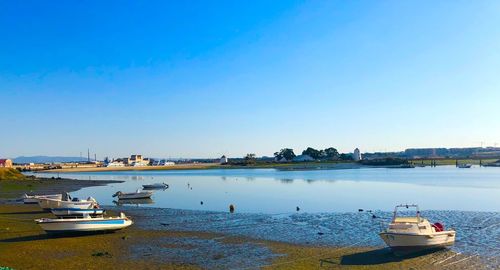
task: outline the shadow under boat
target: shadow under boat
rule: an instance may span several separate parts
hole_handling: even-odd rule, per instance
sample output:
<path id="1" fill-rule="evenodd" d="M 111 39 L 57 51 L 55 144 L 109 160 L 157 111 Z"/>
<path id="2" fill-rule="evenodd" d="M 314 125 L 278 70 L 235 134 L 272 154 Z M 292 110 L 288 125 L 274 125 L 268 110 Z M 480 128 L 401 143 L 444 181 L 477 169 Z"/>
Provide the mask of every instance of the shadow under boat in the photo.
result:
<path id="1" fill-rule="evenodd" d="M 340 261 L 340 265 L 376 265 L 394 262 L 400 262 L 409 259 L 428 255 L 440 251 L 446 250 L 446 248 L 440 247 L 434 248 L 421 250 L 415 249 L 396 253 L 389 248 L 384 248 L 362 252 L 343 256 Z"/>
<path id="2" fill-rule="evenodd" d="M 120 199 L 116 201 L 113 201 L 113 203 L 119 206 L 124 205 L 141 205 L 154 204 L 154 201 L 150 198 L 145 198 L 143 199 Z"/>

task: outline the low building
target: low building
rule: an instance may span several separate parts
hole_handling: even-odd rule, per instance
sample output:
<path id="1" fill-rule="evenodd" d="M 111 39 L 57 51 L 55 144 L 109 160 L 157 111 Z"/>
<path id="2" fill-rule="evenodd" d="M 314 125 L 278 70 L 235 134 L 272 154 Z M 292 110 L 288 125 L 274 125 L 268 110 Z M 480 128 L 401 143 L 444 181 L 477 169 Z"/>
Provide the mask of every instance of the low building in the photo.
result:
<path id="1" fill-rule="evenodd" d="M 353 155 L 353 159 L 354 161 L 358 161 L 362 160 L 362 158 L 360 150 L 357 148 L 355 149 L 354 150 Z"/>
<path id="2" fill-rule="evenodd" d="M 293 158 L 292 161 L 296 162 L 300 162 L 315 161 L 315 159 L 310 156 L 305 154 L 306 155 L 299 155 Z"/>
<path id="3" fill-rule="evenodd" d="M 143 156 L 142 155 L 134 154 L 136 155 L 131 155 L 131 156 L 127 161 L 127 165 L 132 166 L 137 166 L 135 167 L 142 166 L 148 166 L 150 163 L 150 159 L 148 158 L 143 158 Z"/>
<path id="4" fill-rule="evenodd" d="M 13 163 L 11 159 L 0 159 L 0 167 L 7 168 L 11 168 L 13 167 Z"/>
<path id="5" fill-rule="evenodd" d="M 220 159 L 220 164 L 224 164 L 228 163 L 228 159 L 224 154 Z"/>

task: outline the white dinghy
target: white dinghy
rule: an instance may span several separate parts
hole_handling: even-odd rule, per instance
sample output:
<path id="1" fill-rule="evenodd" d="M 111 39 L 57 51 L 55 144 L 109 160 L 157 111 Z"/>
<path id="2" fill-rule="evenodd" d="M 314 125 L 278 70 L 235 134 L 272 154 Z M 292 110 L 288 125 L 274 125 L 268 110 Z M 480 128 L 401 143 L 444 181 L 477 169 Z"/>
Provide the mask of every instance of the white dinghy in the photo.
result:
<path id="1" fill-rule="evenodd" d="M 122 229 L 127 227 L 133 224 L 132 220 L 131 220 L 122 213 L 121 212 L 119 217 L 93 217 L 86 215 L 82 218 L 60 219 L 56 219 L 44 218 L 35 220 L 38 225 L 47 233 L 76 233 L 95 232 L 114 231 Z"/>
<path id="2" fill-rule="evenodd" d="M 24 205 L 25 204 L 38 204 L 40 198 L 48 198 L 61 200 L 62 198 L 62 194 L 41 195 L 32 195 L 24 194 L 22 197 Z"/>
<path id="3" fill-rule="evenodd" d="M 456 232 L 453 230 L 445 230 L 443 225 L 440 223 L 431 224 L 427 219 L 421 217 L 419 209 L 417 205 L 399 205 L 395 207 L 393 218 L 388 228 L 379 234 L 385 243 L 395 252 L 408 252 L 436 248 L 441 248 L 453 245 L 455 241 L 455 236 Z M 416 216 L 401 217 L 397 215 L 398 208 L 412 208 L 416 209 Z"/>
<path id="4" fill-rule="evenodd" d="M 69 194 L 65 193 L 62 199 L 40 198 L 38 199 L 38 203 L 41 208 L 45 210 L 49 210 L 53 208 L 69 208 L 88 209 L 98 207 L 97 201 L 94 198 L 90 197 L 85 200 L 80 199 L 76 198 L 72 198 Z"/>
<path id="5" fill-rule="evenodd" d="M 153 192 L 151 191 L 145 191 L 137 190 L 136 192 L 130 193 L 124 193 L 120 191 L 116 192 L 113 196 L 114 197 L 119 197 L 117 198 L 121 200 L 126 199 L 141 199 L 150 198 L 153 194 Z"/>

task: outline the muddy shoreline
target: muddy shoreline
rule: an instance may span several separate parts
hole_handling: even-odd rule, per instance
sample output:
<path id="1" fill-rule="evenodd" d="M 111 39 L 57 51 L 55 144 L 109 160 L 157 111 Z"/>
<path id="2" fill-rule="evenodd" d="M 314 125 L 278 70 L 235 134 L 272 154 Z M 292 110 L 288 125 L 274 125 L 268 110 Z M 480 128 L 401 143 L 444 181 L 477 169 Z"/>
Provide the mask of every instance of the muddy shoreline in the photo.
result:
<path id="1" fill-rule="evenodd" d="M 84 187 L 109 184 L 114 181 L 98 181 L 59 179 L 38 179 L 18 181 L 0 181 L 0 267 L 11 267 L 15 269 L 72 269 L 76 268 L 95 269 L 294 269 L 315 269 L 319 268 L 332 269 L 439 269 L 445 266 L 449 269 L 488 269 L 481 257 L 457 253 L 451 250 L 446 250 L 403 257 L 394 256 L 387 248 L 357 241 L 353 238 L 351 244 L 338 244 L 321 240 L 328 239 L 328 232 L 322 224 L 317 222 L 317 217 L 307 215 L 297 215 L 291 219 L 269 215 L 253 215 L 154 208 L 105 206 L 112 215 L 122 211 L 134 220 L 134 225 L 124 230 L 112 233 L 72 237 L 55 237 L 45 234 L 32 220 L 43 217 L 52 217 L 51 213 L 43 212 L 35 205 L 24 205 L 15 200 L 22 194 L 31 190 L 35 193 L 51 193 L 65 191 L 74 191 Z M 306 241 L 293 241 L 286 237 L 287 232 L 304 235 Z M 276 218 L 284 218 L 284 222 L 280 221 L 275 224 Z M 305 228 L 296 224 L 308 224 Z"/>
<path id="2" fill-rule="evenodd" d="M 16 269 L 73 269 L 78 267 L 88 269 L 244 269 L 316 269 L 322 267 L 326 269 L 438 269 L 449 265 L 449 269 L 487 269 L 478 258 L 470 258 L 466 255 L 447 250 L 404 257 L 396 257 L 386 249 L 358 246 L 323 246 L 292 244 L 220 233 L 170 230 L 166 229 L 158 230 L 144 229 L 139 225 L 118 232 L 74 237 L 55 237 L 46 235 L 33 221 L 34 218 L 47 217 L 52 214 L 40 211 L 35 205 L 9 204 L 0 204 L 0 266 L 9 267 Z M 138 224 L 149 221 L 129 210 L 129 216 Z"/>

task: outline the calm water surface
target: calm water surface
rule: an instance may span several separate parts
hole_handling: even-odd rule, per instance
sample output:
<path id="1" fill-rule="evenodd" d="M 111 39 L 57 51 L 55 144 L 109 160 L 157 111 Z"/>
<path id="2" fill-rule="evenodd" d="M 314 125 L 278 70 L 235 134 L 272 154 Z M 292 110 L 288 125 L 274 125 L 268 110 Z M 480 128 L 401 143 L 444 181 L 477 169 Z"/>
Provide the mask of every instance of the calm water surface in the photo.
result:
<path id="1" fill-rule="evenodd" d="M 112 194 L 117 191 L 132 192 L 146 184 L 161 182 L 168 183 L 170 187 L 164 191 L 160 190 L 155 192 L 150 203 L 142 206 L 197 210 L 227 211 L 229 204 L 234 204 L 238 212 L 249 213 L 268 213 L 273 214 L 294 212 L 297 206 L 304 212 L 353 212 L 360 208 L 376 210 L 389 211 L 398 203 L 418 203 L 423 210 L 500 211 L 500 168 L 486 168 L 474 167 L 470 169 L 459 169 L 452 166 L 434 168 L 394 169 L 379 168 L 367 169 L 297 171 L 279 171 L 272 169 L 225 169 L 170 171 L 131 171 L 80 173 L 60 173 L 61 177 L 89 180 L 122 180 L 126 182 L 107 186 L 86 188 L 72 194 L 77 197 L 93 196 L 103 205 L 113 204 Z M 43 174 L 50 177 L 59 174 Z"/>

